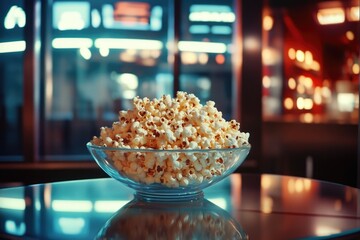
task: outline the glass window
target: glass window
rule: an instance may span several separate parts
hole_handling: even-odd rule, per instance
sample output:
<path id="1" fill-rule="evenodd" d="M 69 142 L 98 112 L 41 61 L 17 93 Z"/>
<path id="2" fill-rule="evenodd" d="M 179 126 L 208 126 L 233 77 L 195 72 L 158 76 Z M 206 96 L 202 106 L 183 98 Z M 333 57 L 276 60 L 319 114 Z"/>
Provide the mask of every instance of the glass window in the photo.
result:
<path id="1" fill-rule="evenodd" d="M 297 3 L 270 1 L 263 14 L 263 121 L 263 159 L 268 171 L 284 174 L 306 176 L 356 186 L 357 167 L 358 163 L 359 83 L 359 55 L 360 49 L 359 40 L 359 1 L 329 1 Z"/>
<path id="2" fill-rule="evenodd" d="M 23 1 L 5 0 L 1 1 L 0 16 L 0 134 L 0 160 L 21 160 L 22 150 L 22 118 L 23 96 L 23 74 L 24 52 L 26 48 L 23 31 L 26 21 L 25 12 L 23 6 Z"/>
<path id="3" fill-rule="evenodd" d="M 325 1 L 321 3 L 291 4 L 282 6 L 270 5 L 264 10 L 263 26 L 264 44 L 263 58 L 264 70 L 263 84 L 264 90 L 263 98 L 264 105 L 263 109 L 265 119 L 273 117 L 291 119 L 301 122 L 339 122 L 354 124 L 358 124 L 359 100 L 359 94 L 358 90 L 359 80 L 359 2 L 345 1 L 340 5 L 334 1 Z"/>
<path id="4" fill-rule="evenodd" d="M 207 3 L 200 1 L 182 1 L 182 14 L 179 46 L 181 63 L 180 70 L 180 89 L 189 92 L 193 93 L 198 96 L 203 104 L 210 99 L 216 102 L 216 107 L 221 111 L 226 119 L 232 118 L 232 88 L 233 78 L 231 49 L 234 31 L 233 28 L 236 18 L 234 10 L 234 2 L 230 0 Z"/>
<path id="5" fill-rule="evenodd" d="M 110 126 L 117 118 L 119 110 L 131 108 L 131 99 L 136 96 L 153 98 L 166 94 L 172 94 L 173 88 L 172 66 L 168 62 L 169 53 L 166 46 L 169 41 L 168 24 L 168 1 L 67 1 L 55 0 L 51 10 L 52 14 L 51 35 L 51 60 L 48 67 L 52 72 L 52 76 L 46 79 L 45 88 L 45 95 L 44 146 L 43 153 L 46 159 L 64 159 L 64 155 L 80 158 L 89 159 L 85 145 L 94 135 L 98 135 L 100 126 Z"/>

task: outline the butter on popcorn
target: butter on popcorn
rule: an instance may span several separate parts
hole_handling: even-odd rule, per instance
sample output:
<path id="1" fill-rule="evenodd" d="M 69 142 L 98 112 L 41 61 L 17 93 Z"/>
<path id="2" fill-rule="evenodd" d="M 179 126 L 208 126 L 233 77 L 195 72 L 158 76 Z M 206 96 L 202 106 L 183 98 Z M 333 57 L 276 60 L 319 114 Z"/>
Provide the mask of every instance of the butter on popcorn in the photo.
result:
<path id="1" fill-rule="evenodd" d="M 236 120 L 227 121 L 222 117 L 222 113 L 218 111 L 213 101 L 209 101 L 203 106 L 195 95 L 179 91 L 175 98 L 165 95 L 158 99 L 140 98 L 136 96 L 133 100 L 133 109 L 119 112 L 119 121 L 113 123 L 111 128 L 105 127 L 101 128 L 99 137 L 94 136 L 91 143 L 100 146 L 129 149 L 139 149 L 139 151 L 130 151 L 126 152 L 108 151 L 108 157 L 113 160 L 115 167 L 122 173 L 133 180 L 147 184 L 160 183 L 170 187 L 186 186 L 190 184 L 199 183 L 221 174 L 225 171 L 225 161 L 230 157 L 228 152 L 221 154 L 215 151 L 209 153 L 200 151 L 202 149 L 228 149 L 249 146 L 249 133 L 240 132 L 240 125 Z M 180 149 L 199 150 L 191 153 L 185 152 L 173 152 Z M 155 150 L 171 150 L 162 152 L 150 151 Z"/>

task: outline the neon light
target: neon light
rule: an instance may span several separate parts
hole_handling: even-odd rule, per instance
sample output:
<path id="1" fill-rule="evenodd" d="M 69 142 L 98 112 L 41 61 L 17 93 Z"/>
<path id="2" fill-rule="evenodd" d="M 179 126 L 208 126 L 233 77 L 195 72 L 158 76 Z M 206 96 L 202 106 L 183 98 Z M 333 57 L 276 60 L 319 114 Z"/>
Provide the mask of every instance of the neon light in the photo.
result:
<path id="1" fill-rule="evenodd" d="M 15 5 L 11 7 L 5 17 L 4 22 L 4 27 L 7 29 L 13 29 L 17 25 L 21 28 L 23 28 L 25 26 L 26 22 L 26 16 L 24 11 L 22 8 Z"/>
<path id="2" fill-rule="evenodd" d="M 105 48 L 99 48 L 99 52 L 102 57 L 107 57 L 108 56 L 110 52 L 109 49 L 104 47 Z"/>
<path id="3" fill-rule="evenodd" d="M 25 51 L 26 47 L 26 42 L 24 41 L 14 41 L 10 42 L 6 42 L 0 43 L 0 53 L 4 53 L 19 52 Z"/>
<path id="4" fill-rule="evenodd" d="M 81 55 L 85 60 L 89 60 L 90 59 L 92 55 L 90 50 L 87 48 L 80 48 L 80 53 Z"/>
<path id="5" fill-rule="evenodd" d="M 117 82 L 118 83 L 124 86 L 128 89 L 134 90 L 138 88 L 138 78 L 135 74 L 127 73 L 122 73 L 124 74 L 119 74 L 116 80 Z"/>
<path id="6" fill-rule="evenodd" d="M 211 30 L 212 34 L 225 35 L 231 34 L 232 32 L 232 31 L 231 27 L 227 26 L 212 26 Z"/>
<path id="7" fill-rule="evenodd" d="M 88 48 L 92 47 L 93 43 L 91 39 L 89 38 L 55 38 L 54 40 L 53 38 L 52 44 L 53 48 L 59 49 L 78 48 Z"/>
<path id="8" fill-rule="evenodd" d="M 99 38 L 95 40 L 95 47 L 99 48 L 118 49 L 145 49 L 156 50 L 160 50 L 163 46 L 162 42 L 157 40 L 133 39 L 126 39 L 106 38 Z"/>
<path id="9" fill-rule="evenodd" d="M 191 25 L 189 29 L 189 32 L 192 34 L 208 34 L 210 31 L 210 27 L 206 25 Z"/>
<path id="10" fill-rule="evenodd" d="M 180 51 L 197 52 L 217 53 L 225 53 L 227 48 L 225 44 L 223 43 L 206 42 L 186 41 L 179 41 L 178 47 Z"/>
<path id="11" fill-rule="evenodd" d="M 92 22 L 91 21 L 92 27 L 97 28 L 100 26 L 101 22 L 101 17 L 99 11 L 95 9 L 94 8 L 91 12 L 91 16 Z"/>
<path id="12" fill-rule="evenodd" d="M 69 11 L 67 12 L 63 12 L 60 17 L 60 19 L 58 23 L 58 29 L 62 31 L 65 30 L 81 30 L 85 27 L 85 23 L 80 13 L 75 11 Z"/>
<path id="13" fill-rule="evenodd" d="M 58 29 L 62 31 L 67 30 L 81 30 L 89 26 L 90 16 L 90 4 L 86 2 L 55 2 L 53 6 L 53 27 Z"/>
<path id="14" fill-rule="evenodd" d="M 219 5 L 201 4 L 195 4 L 190 7 L 190 12 L 201 12 L 205 11 L 210 12 L 230 12 L 232 11 L 230 7 L 226 5 Z"/>
<path id="15" fill-rule="evenodd" d="M 24 235 L 26 231 L 26 226 L 24 222 L 20 222 L 18 225 L 15 221 L 11 220 L 6 220 L 4 226 L 5 224 L 5 231 L 13 235 L 20 236 Z"/>
<path id="16" fill-rule="evenodd" d="M 162 7 L 158 6 L 154 6 L 151 12 L 150 21 L 150 29 L 154 31 L 158 31 L 161 30 L 162 26 L 162 18 L 163 12 Z"/>
<path id="17" fill-rule="evenodd" d="M 230 23 L 235 22 L 236 16 L 235 18 L 235 14 L 231 12 L 227 13 L 211 12 L 194 12 L 189 14 L 189 20 L 191 21 L 210 22 L 223 22 Z"/>
<path id="18" fill-rule="evenodd" d="M 116 3 L 116 7 L 115 10 L 111 4 L 103 4 L 102 10 L 103 24 L 105 28 L 114 29 L 121 29 L 142 30 L 159 31 L 162 27 L 162 22 L 163 10 L 161 6 L 155 6 L 150 10 L 150 5 L 147 3 L 138 3 L 126 2 Z"/>

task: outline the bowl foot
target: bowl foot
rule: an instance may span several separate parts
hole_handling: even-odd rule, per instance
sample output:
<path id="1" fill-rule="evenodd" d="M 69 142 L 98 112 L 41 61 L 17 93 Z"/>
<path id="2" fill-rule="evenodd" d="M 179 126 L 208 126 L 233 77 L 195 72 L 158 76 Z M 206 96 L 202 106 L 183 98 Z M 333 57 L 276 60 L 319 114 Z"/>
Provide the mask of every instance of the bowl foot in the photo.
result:
<path id="1" fill-rule="evenodd" d="M 183 202 L 196 201 L 203 200 L 204 198 L 204 194 L 202 190 L 198 191 L 190 192 L 182 193 L 184 192 L 178 193 L 171 193 L 167 192 L 161 193 L 157 192 L 155 193 L 138 191 L 134 194 L 135 198 L 141 201 L 152 202 Z"/>

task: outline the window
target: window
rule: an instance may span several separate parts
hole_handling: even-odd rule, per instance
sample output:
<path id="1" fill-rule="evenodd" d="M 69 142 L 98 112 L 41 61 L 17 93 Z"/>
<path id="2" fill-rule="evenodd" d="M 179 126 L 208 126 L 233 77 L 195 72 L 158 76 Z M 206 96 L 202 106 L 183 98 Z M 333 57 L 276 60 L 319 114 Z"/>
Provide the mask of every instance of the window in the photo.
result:
<path id="1" fill-rule="evenodd" d="M 25 13 L 23 7 L 23 1 L 14 1 L 6 0 L 1 2 L 0 19 L 0 105 L 0 155 L 0 160 L 12 160 L 17 161 L 22 159 L 22 119 L 23 97 L 23 74 L 24 52 L 26 45 L 24 38 L 23 30 L 26 23 Z"/>
<path id="2" fill-rule="evenodd" d="M 136 96 L 153 98 L 172 93 L 172 66 L 167 62 L 169 53 L 166 47 L 169 41 L 167 8 L 169 8 L 167 1 L 104 1 L 100 3 L 96 1 L 60 1 L 55 1 L 50 10 L 52 14 L 51 37 L 51 60 L 52 77 L 46 80 L 45 86 L 44 153 L 45 159 L 64 159 L 70 157 L 88 159 L 88 153 L 85 145 L 94 135 L 98 135 L 100 126 L 111 126 L 112 122 L 117 120 L 118 111 L 131 108 L 131 99 Z"/>
<path id="3" fill-rule="evenodd" d="M 229 120 L 232 116 L 232 98 L 233 76 L 232 50 L 234 34 L 233 27 L 235 23 L 236 17 L 233 7 L 234 4 L 232 0 L 214 2 L 212 3 L 206 3 L 202 1 L 182 1 L 182 5 L 181 26 L 179 46 L 181 63 L 180 70 L 180 89 L 189 92 L 191 92 L 198 96 L 203 104 L 210 99 L 216 102 L 216 107 L 222 111 L 224 117 Z"/>
<path id="4" fill-rule="evenodd" d="M 35 151 L 39 153 L 34 160 L 90 160 L 89 155 L 85 147 L 86 142 L 99 132 L 100 126 L 110 126 L 116 119 L 119 110 L 131 108 L 131 99 L 135 96 L 155 98 L 179 90 L 191 92 L 199 96 L 203 103 L 212 98 L 227 119 L 232 116 L 232 50 L 233 28 L 236 19 L 232 0 L 222 1 L 207 4 L 200 1 L 181 1 L 181 12 L 177 9 L 179 19 L 174 20 L 175 1 L 150 0 L 136 1 L 82 1 L 55 0 L 50 4 L 42 4 L 42 16 L 35 14 L 34 18 L 40 25 L 41 32 L 40 77 L 39 81 L 40 101 L 37 106 L 41 111 L 35 114 L 38 120 L 39 130 L 35 134 L 39 142 Z M 0 87 L 1 135 L 1 157 L 8 160 L 13 156 L 22 157 L 23 120 L 23 98 L 24 68 L 23 53 L 26 46 L 25 39 L 32 36 L 23 37 L 23 28 L 26 24 L 26 9 L 22 9 L 22 1 L 1 1 L 1 27 L 0 44 L 10 43 L 16 49 L 10 51 L 8 45 L 1 45 L 0 61 L 2 79 Z M 175 32 L 180 36 L 178 46 L 173 45 L 175 38 Z M 41 22 L 40 17 L 49 19 Z M 174 62 L 177 57 L 182 61 Z"/>

